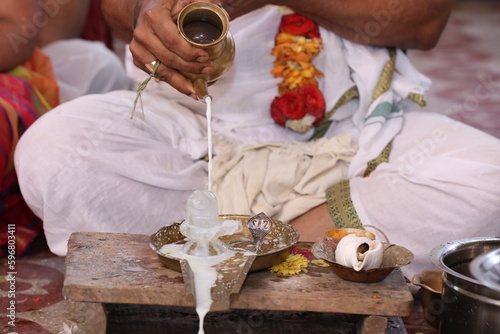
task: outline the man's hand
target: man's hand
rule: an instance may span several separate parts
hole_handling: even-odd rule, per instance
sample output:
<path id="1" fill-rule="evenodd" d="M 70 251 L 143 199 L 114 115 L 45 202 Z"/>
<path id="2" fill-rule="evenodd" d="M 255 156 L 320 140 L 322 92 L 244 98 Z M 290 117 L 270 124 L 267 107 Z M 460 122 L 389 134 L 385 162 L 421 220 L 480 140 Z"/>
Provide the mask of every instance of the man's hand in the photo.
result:
<path id="1" fill-rule="evenodd" d="M 102 8 L 107 21 L 113 28 L 118 37 L 130 43 L 130 50 L 132 54 L 134 64 L 141 69 L 150 74 L 153 62 L 159 60 L 161 64 L 156 73 L 156 78 L 166 82 L 182 93 L 195 97 L 195 93 L 192 83 L 179 73 L 179 71 L 197 74 L 210 74 L 213 70 L 213 66 L 208 60 L 208 55 L 206 51 L 192 46 L 180 36 L 175 20 L 182 8 L 195 0 L 130 0 L 124 5 L 122 0 L 103 0 Z M 206 0 L 205 2 L 217 2 L 214 0 Z"/>
<path id="2" fill-rule="evenodd" d="M 157 78 L 168 83 L 182 93 L 189 95 L 194 95 L 193 84 L 177 71 L 182 71 L 196 74 L 201 73 L 208 74 L 213 71 L 213 66 L 208 60 L 208 55 L 206 51 L 194 47 L 184 40 L 180 35 L 174 20 L 177 15 L 190 1 L 178 1 L 144 0 L 140 2 L 140 8 L 136 9 L 137 15 L 136 25 L 130 45 L 130 50 L 133 56 L 134 65 L 150 73 L 146 65 L 158 60 L 162 63 L 157 72 Z"/>

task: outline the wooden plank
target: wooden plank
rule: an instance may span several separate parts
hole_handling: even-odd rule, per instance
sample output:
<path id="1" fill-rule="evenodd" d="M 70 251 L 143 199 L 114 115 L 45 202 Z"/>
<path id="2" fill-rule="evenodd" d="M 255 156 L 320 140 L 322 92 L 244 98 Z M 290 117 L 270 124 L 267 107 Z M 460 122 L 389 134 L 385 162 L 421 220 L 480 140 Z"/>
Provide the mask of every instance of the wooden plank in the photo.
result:
<path id="1" fill-rule="evenodd" d="M 195 307 L 194 298 L 185 294 L 182 275 L 161 265 L 156 255 L 149 247 L 149 235 L 101 233 L 75 233 L 70 237 L 66 265 L 66 272 L 63 292 L 66 298 L 73 301 L 181 306 Z M 413 300 L 400 270 L 395 270 L 382 282 L 369 284 L 348 282 L 341 279 L 327 268 L 311 265 L 308 273 L 291 276 L 279 276 L 266 270 L 249 273 L 239 294 L 232 296 L 231 309 L 251 309 L 281 311 L 304 311 L 393 316 L 406 316 L 410 314 Z"/>

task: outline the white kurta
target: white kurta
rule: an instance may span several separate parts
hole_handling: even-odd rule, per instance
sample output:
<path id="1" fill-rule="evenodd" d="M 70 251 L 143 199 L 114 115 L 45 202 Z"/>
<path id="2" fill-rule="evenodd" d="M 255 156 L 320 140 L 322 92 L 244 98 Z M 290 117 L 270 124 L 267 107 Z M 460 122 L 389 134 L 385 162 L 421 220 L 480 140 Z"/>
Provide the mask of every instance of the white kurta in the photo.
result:
<path id="1" fill-rule="evenodd" d="M 313 154 L 307 145 L 290 141 L 305 142 L 312 133 L 298 134 L 274 124 L 268 112 L 281 78 L 273 78 L 271 72 L 274 57 L 270 55 L 281 14 L 277 7 L 268 6 L 233 21 L 230 28 L 236 43 L 236 60 L 230 71 L 208 90 L 213 97 L 213 130 L 224 143 L 264 146 L 273 148 L 292 145 L 306 166 L 297 164 L 296 170 L 305 173 L 311 165 L 321 167 L 327 156 L 336 156 L 332 165 L 334 171 L 305 179 L 293 179 L 294 189 L 299 195 L 274 191 L 273 183 L 279 176 L 286 185 L 296 174 L 280 159 L 281 149 L 267 161 L 264 169 L 254 169 L 245 162 L 224 172 L 214 172 L 222 213 L 252 214 L 258 212 L 229 212 L 225 209 L 242 208 L 241 203 L 254 210 L 253 204 L 273 210 L 273 214 L 286 221 L 325 201 L 324 189 L 343 178 L 350 178 L 352 200 L 363 223 L 381 228 L 392 242 L 409 248 L 417 257 L 404 271 L 409 276 L 426 267 L 432 267 L 427 253 L 439 243 L 462 237 L 500 235 L 500 140 L 437 114 L 410 111 L 417 108 L 405 99 L 409 92 L 423 93 L 431 83 L 413 67 L 401 51 L 397 52 L 396 71 L 390 89 L 373 102 L 372 97 L 381 72 L 390 57 L 386 49 L 358 46 L 321 29 L 325 47 L 315 63 L 326 76 L 319 82 L 329 110 L 348 88 L 357 85 L 361 97 L 348 103 L 333 114 L 334 123 L 325 136 L 327 150 L 319 148 Z M 22 138 L 16 151 L 16 165 L 23 194 L 31 208 L 42 218 L 49 246 L 55 254 L 65 255 L 69 235 L 76 231 L 152 233 L 162 226 L 184 218 L 186 199 L 193 191 L 207 188 L 207 163 L 201 159 L 207 152 L 205 105 L 181 95 L 165 84 L 151 82 L 143 96 L 145 118 L 138 113 L 130 120 L 135 91 L 118 91 L 101 95 L 89 95 L 60 106 L 38 120 Z M 376 157 L 391 139 L 393 146 L 389 163 L 380 165 L 367 179 L 362 177 L 367 162 Z M 385 102 L 398 106 L 398 112 L 376 116 L 375 107 Z M 214 168 L 223 168 L 225 155 L 222 146 L 217 146 Z M 133 70 L 129 62 L 129 74 L 138 83 L 148 75 L 138 70 Z M 253 149 L 242 161 L 261 162 Z M 250 185 L 258 173 L 265 187 Z M 319 152 L 319 160 L 309 159 Z"/>

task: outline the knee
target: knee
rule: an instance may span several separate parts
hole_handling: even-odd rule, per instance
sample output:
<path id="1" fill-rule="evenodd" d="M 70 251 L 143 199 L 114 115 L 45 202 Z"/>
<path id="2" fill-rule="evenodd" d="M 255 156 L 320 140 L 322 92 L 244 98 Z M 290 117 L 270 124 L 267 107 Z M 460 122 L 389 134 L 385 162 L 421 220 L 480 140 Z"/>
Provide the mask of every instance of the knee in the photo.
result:
<path id="1" fill-rule="evenodd" d="M 87 94 L 103 93 L 115 90 L 128 89 L 130 85 L 123 62 L 118 56 L 118 55 L 101 43 L 77 39 L 73 42 L 78 45 L 78 49 L 85 50 L 84 53 L 89 54 L 88 58 L 92 69 L 93 79 L 88 87 Z"/>
<path id="2" fill-rule="evenodd" d="M 95 42 L 77 39 L 57 41 L 44 48 L 44 52 L 48 54 L 51 59 L 54 71 L 57 79 L 60 84 L 61 101 L 65 102 L 80 96 L 88 94 L 103 93 L 115 90 L 128 89 L 130 86 L 130 81 L 127 76 L 123 63 L 115 53 L 100 42 Z"/>

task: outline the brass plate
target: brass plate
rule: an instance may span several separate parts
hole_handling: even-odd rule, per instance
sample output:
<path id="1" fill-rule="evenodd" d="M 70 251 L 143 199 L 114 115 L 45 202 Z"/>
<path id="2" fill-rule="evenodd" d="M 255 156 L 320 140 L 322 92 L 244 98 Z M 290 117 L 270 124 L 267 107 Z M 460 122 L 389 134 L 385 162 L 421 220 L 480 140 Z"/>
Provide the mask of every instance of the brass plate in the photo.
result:
<path id="1" fill-rule="evenodd" d="M 264 239 L 261 251 L 257 253 L 257 256 L 252 265 L 249 271 L 255 271 L 268 268 L 285 260 L 289 253 L 290 248 L 298 242 L 300 236 L 298 231 L 293 227 L 278 220 L 273 220 L 272 229 Z M 186 242 L 185 236 L 181 234 L 179 230 L 181 223 L 177 222 L 171 225 L 163 227 L 150 237 L 150 246 L 153 251 L 158 254 L 159 259 L 162 264 L 170 269 L 181 272 L 180 259 L 163 253 L 159 250 L 166 244 L 177 243 L 182 244 Z M 244 231 L 228 236 L 224 236 L 220 238 L 228 247 L 234 250 L 245 250 L 254 251 L 256 246 L 252 243 L 253 239 L 246 225 L 251 216 L 247 215 L 233 215 L 228 214 L 218 216 L 222 220 L 241 220 Z"/>

